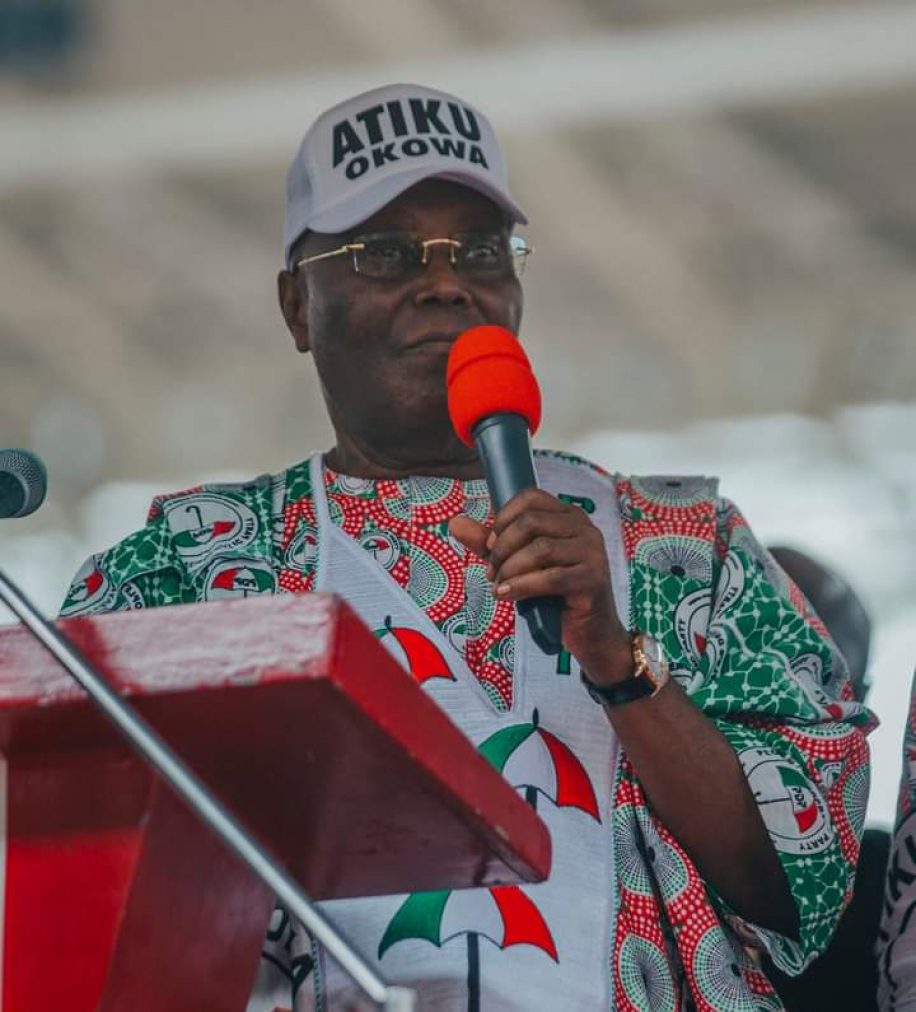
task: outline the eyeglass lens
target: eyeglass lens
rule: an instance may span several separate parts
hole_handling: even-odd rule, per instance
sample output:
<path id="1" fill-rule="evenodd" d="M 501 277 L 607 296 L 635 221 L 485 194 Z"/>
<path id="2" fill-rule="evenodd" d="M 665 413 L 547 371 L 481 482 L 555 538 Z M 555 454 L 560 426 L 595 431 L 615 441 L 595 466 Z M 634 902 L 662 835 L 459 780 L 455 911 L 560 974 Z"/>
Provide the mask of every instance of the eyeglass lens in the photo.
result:
<path id="1" fill-rule="evenodd" d="M 497 276 L 513 271 L 520 272 L 529 249 L 521 237 L 497 233 L 478 232 L 458 234 L 443 240 L 424 240 L 412 234 L 391 232 L 360 236 L 353 239 L 353 245 L 360 247 L 353 251 L 355 265 L 358 272 L 369 277 L 388 279 L 399 278 L 422 270 L 429 257 L 434 254 L 437 246 L 443 246 L 456 270 L 465 275 L 478 277 Z"/>

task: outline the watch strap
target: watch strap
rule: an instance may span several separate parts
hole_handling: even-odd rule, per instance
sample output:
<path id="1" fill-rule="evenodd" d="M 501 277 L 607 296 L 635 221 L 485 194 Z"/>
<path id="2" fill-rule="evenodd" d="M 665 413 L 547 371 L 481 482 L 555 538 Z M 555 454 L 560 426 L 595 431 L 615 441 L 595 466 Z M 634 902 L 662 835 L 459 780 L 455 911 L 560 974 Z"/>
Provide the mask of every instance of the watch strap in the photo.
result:
<path id="1" fill-rule="evenodd" d="M 651 637 L 638 630 L 632 634 L 631 645 L 634 666 L 631 677 L 604 687 L 592 683 L 583 669 L 580 673 L 582 681 L 593 700 L 606 707 L 612 707 L 643 698 L 655 696 L 669 679 L 668 662 L 660 645 Z"/>
<path id="2" fill-rule="evenodd" d="M 604 706 L 616 706 L 642 698 L 652 696 L 656 690 L 655 686 L 646 678 L 640 676 L 628 678 L 622 681 L 606 686 L 598 686 L 591 682 L 584 671 L 581 671 L 581 679 L 589 694 L 594 701 Z"/>

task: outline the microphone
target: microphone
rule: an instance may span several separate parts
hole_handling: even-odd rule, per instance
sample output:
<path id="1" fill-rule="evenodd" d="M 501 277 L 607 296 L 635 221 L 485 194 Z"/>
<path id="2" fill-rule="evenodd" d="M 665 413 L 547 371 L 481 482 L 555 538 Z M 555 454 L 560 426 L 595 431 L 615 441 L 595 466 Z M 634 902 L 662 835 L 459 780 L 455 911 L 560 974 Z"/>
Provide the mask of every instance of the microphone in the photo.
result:
<path id="1" fill-rule="evenodd" d="M 494 511 L 498 511 L 520 491 L 537 486 L 529 434 L 537 431 L 541 416 L 541 400 L 539 387 L 527 357 L 516 337 L 503 327 L 487 325 L 473 328 L 460 335 L 451 348 L 447 368 L 448 409 L 455 432 L 466 445 L 475 446 L 482 462 Z M 533 641 L 546 654 L 558 654 L 562 649 L 561 622 L 562 598 L 550 596 L 517 601 L 517 611 L 526 619 Z"/>
<path id="2" fill-rule="evenodd" d="M 45 466 L 37 455 L 29 451 L 21 449 L 0 450 L 0 519 L 26 516 L 37 510 L 44 500 L 47 489 L 47 474 Z"/>

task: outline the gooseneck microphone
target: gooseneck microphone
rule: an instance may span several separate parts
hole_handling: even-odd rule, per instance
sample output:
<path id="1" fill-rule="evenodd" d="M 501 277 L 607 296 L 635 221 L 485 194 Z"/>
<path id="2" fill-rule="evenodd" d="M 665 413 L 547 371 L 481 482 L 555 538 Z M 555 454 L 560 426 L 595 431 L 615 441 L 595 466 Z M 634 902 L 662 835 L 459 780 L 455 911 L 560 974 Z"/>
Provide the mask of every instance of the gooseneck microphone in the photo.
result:
<path id="1" fill-rule="evenodd" d="M 211 790 L 189 765 L 119 691 L 99 672 L 70 639 L 65 624 L 48 621 L 0 567 L 0 603 L 7 606 L 29 632 L 74 679 L 106 717 L 196 817 L 228 848 L 306 931 L 320 943 L 376 1006 L 389 1012 L 414 1012 L 416 995 L 410 989 L 389 985 L 339 930 L 262 843 Z M 47 479 L 44 465 L 35 454 L 19 449 L 0 450 L 0 518 L 26 515 L 37 509 L 45 496 Z"/>
<path id="2" fill-rule="evenodd" d="M 0 450 L 0 519 L 23 517 L 37 510 L 45 498 L 47 487 L 47 474 L 45 466 L 39 457 L 33 453 L 22 449 Z"/>
<path id="3" fill-rule="evenodd" d="M 539 426 L 541 414 L 540 390 L 527 357 L 516 337 L 507 330 L 497 326 L 479 326 L 461 334 L 450 350 L 447 368 L 448 406 L 453 428 L 466 445 L 475 446 L 482 463 L 494 511 L 498 511 L 520 491 L 538 486 L 529 439 Z M 518 612 L 526 619 L 533 640 L 545 654 L 558 654 L 562 648 L 561 621 L 562 599 L 558 597 L 539 597 L 516 602 Z"/>

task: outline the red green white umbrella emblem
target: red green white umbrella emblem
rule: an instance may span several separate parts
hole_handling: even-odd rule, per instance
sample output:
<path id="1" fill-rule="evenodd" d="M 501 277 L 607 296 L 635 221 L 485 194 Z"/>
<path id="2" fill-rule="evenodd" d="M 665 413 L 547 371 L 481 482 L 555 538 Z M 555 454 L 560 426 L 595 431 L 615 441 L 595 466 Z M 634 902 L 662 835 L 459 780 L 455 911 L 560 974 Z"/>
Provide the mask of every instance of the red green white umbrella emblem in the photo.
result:
<path id="1" fill-rule="evenodd" d="M 394 626 L 390 616 L 386 616 L 383 628 L 374 631 L 379 640 L 389 635 L 397 642 L 407 667 L 414 679 L 421 685 L 431 678 L 442 678 L 454 681 L 455 677 L 442 653 L 426 636 L 414 629 Z"/>
<path id="2" fill-rule="evenodd" d="M 235 593 L 239 593 L 246 597 L 250 594 L 260 594 L 272 586 L 272 579 L 269 573 L 243 565 L 235 567 L 222 568 L 211 580 L 210 588 Z"/>
<path id="3" fill-rule="evenodd" d="M 825 801 L 811 781 L 787 760 L 767 749 L 749 748 L 738 754 L 758 807 L 778 851 L 800 855 L 809 855 L 821 851 L 830 844 L 833 836 Z"/>
<path id="4" fill-rule="evenodd" d="M 512 725 L 496 732 L 479 745 L 478 749 L 515 788 L 524 788 L 526 800 L 536 809 L 538 793 L 548 797 L 556 806 L 576 808 L 587 813 L 597 821 L 601 821 L 594 789 L 586 771 L 572 750 L 556 736 L 541 726 L 538 709 L 534 709 L 531 722 Z"/>
<path id="5" fill-rule="evenodd" d="M 500 949 L 523 944 L 538 948 L 555 961 L 559 962 L 556 946 L 545 920 L 531 899 L 516 886 L 502 886 L 485 889 L 465 890 L 440 890 L 413 894 L 406 899 L 389 923 L 378 949 L 379 960 L 394 944 L 411 939 L 425 940 L 439 947 L 459 937 L 466 936 L 468 955 L 468 1012 L 478 1012 L 480 1005 L 480 939 L 484 938 Z"/>
<path id="6" fill-rule="evenodd" d="M 177 534 L 174 539 L 177 548 L 187 548 L 206 544 L 215 539 L 231 532 L 237 525 L 235 521 L 227 519 L 218 519 L 209 523 L 205 523 L 199 506 L 193 504 L 185 507 L 185 512 L 196 516 L 197 526 L 184 529 Z"/>
<path id="7" fill-rule="evenodd" d="M 785 787 L 792 806 L 792 813 L 800 835 L 804 836 L 810 833 L 821 817 L 821 811 L 811 786 L 804 778 L 789 766 L 780 765 L 778 769 L 782 782 Z"/>
<path id="8" fill-rule="evenodd" d="M 425 940 L 439 947 L 460 936 L 467 938 L 468 968 L 468 1012 L 480 1012 L 480 939 L 485 938 L 500 950 L 525 943 L 540 950 L 559 963 L 557 948 L 547 923 L 533 901 L 515 885 L 484 889 L 431 891 L 409 895 L 388 924 L 379 946 L 379 960 L 394 944 L 411 939 Z M 567 745 L 540 725 L 539 714 L 535 708 L 531 721 L 502 728 L 478 746 L 479 751 L 516 787 L 524 788 L 527 801 L 535 808 L 539 793 L 549 797 L 556 806 L 581 809 L 600 822 L 595 793 L 584 767 Z"/>
<path id="9" fill-rule="evenodd" d="M 96 594 L 100 589 L 104 582 L 104 576 L 100 569 L 96 568 L 89 573 L 73 590 L 71 597 L 71 601 L 84 601 Z"/>

